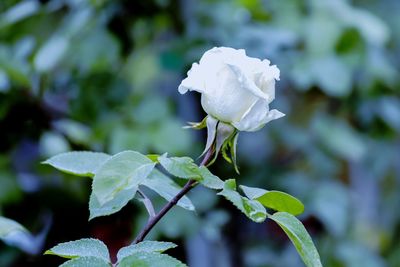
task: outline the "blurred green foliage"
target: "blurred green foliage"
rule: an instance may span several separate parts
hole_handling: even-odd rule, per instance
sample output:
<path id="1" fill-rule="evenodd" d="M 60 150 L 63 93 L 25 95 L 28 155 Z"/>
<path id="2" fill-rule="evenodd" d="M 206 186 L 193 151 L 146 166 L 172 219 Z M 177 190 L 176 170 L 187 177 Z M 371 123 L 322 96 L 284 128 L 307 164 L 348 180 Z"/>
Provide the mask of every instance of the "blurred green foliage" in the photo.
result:
<path id="1" fill-rule="evenodd" d="M 109 219 L 96 219 L 87 225 L 89 188 L 87 181 L 61 174 L 38 163 L 52 155 L 71 150 L 92 150 L 116 153 L 129 148 L 144 153 L 161 153 L 168 151 L 170 155 L 199 156 L 204 142 L 204 135 L 181 129 L 185 121 L 199 121 L 204 117 L 197 94 L 179 96 L 177 87 L 192 62 L 198 61 L 203 52 L 213 46 L 228 46 L 246 49 L 249 55 L 269 59 L 281 69 L 281 80 L 277 85 L 277 96 L 274 105 L 288 115 L 284 119 L 271 123 L 257 133 L 242 134 L 239 140 L 238 159 L 241 172 L 239 179 L 246 185 L 286 191 L 305 202 L 305 213 L 301 218 L 315 240 L 325 267 L 396 267 L 400 265 L 400 82 L 399 78 L 400 46 L 400 2 L 396 0 L 339 0 L 331 1 L 309 0 L 210 0 L 206 1 L 184 0 L 113 1 L 101 0 L 3 0 L 0 6 L 0 214 L 17 220 L 34 233 L 40 232 L 47 224 L 52 223 L 45 247 L 50 247 L 61 242 L 92 236 L 99 238 L 116 251 L 130 240 L 147 218 L 141 206 L 132 205 Z M 163 236 L 185 245 L 174 256 L 186 261 L 191 266 L 303 266 L 283 233 L 269 224 L 255 225 L 248 222 L 235 209 L 228 209 L 207 189 L 198 188 L 190 195 L 198 214 L 175 208 L 152 233 L 152 237 Z M 0 266 L 53 266 L 61 262 L 38 255 L 30 256 L 8 246 L 0 245 Z M 236 176 L 232 168 L 222 163 L 213 170 L 222 177 Z"/>

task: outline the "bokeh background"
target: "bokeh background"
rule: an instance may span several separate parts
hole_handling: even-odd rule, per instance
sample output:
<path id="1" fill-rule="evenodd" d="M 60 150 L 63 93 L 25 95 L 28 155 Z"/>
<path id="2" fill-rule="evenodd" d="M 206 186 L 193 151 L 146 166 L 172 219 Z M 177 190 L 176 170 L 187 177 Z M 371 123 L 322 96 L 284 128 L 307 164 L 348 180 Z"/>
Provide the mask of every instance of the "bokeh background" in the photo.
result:
<path id="1" fill-rule="evenodd" d="M 181 129 L 186 121 L 200 121 L 204 116 L 196 93 L 180 96 L 176 89 L 192 63 L 212 46 L 227 46 L 247 49 L 247 55 L 269 59 L 281 69 L 281 76 L 273 106 L 287 114 L 285 118 L 272 122 L 259 132 L 240 134 L 238 151 L 241 176 L 236 176 L 232 167 L 220 160 L 211 170 L 223 178 L 236 177 L 241 184 L 286 191 L 305 202 L 306 212 L 300 217 L 315 241 L 325 267 L 400 267 L 400 257 L 400 0 L 215 0 L 211 1 L 181 0 L 1 0 L 0 5 L 0 214 L 18 221 L 29 229 L 36 237 L 21 241 L 18 248 L 0 243 L 0 266 L 55 266 L 64 261 L 52 256 L 42 256 L 43 250 L 58 243 L 91 236 L 102 239 L 114 252 L 130 241 L 146 220 L 146 214 L 140 203 L 134 202 L 117 214 L 88 222 L 89 179 L 65 175 L 39 163 L 54 154 L 72 150 L 92 150 L 113 153 L 128 149 L 150 154 L 168 151 L 170 155 L 198 157 L 204 144 L 205 132 Z M 176 208 L 152 231 L 151 238 L 176 241 L 180 246 L 170 253 L 194 267 L 283 267 L 303 266 L 295 250 L 281 230 L 271 222 L 260 224 L 252 223 L 212 191 L 198 188 L 189 195 L 197 208 L 197 214 Z M 159 207 L 164 203 L 153 196 Z"/>

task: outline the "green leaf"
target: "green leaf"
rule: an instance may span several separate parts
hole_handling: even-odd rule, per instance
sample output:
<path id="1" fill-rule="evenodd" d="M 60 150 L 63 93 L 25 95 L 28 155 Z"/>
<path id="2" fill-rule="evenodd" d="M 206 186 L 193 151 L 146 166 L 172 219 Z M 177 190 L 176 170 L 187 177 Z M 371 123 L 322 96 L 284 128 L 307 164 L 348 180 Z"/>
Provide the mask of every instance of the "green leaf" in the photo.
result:
<path id="1" fill-rule="evenodd" d="M 69 119 L 62 119 L 54 122 L 54 126 L 59 132 L 64 134 L 68 139 L 74 143 L 83 145 L 87 145 L 90 141 L 91 137 L 92 136 L 90 127 L 82 123 Z"/>
<path id="2" fill-rule="evenodd" d="M 15 247 L 29 254 L 37 254 L 44 241 L 44 236 L 45 238 L 47 232 L 43 231 L 34 237 L 29 231 L 16 221 L 0 216 L 0 239 L 7 245 Z"/>
<path id="3" fill-rule="evenodd" d="M 330 236 L 339 237 L 344 237 L 348 232 L 350 221 L 352 216 L 351 212 L 351 196 L 350 189 L 338 181 L 320 182 L 317 187 L 312 190 L 312 200 L 309 206 L 310 212 L 320 220 L 329 234 Z"/>
<path id="4" fill-rule="evenodd" d="M 0 240 L 2 240 L 7 244 L 28 252 L 26 248 L 27 244 L 32 238 L 31 234 L 22 225 L 15 221 L 4 217 L 0 216 Z"/>
<path id="5" fill-rule="evenodd" d="M 178 194 L 181 189 L 181 187 L 177 184 L 170 178 L 159 171 L 154 169 L 148 177 L 141 184 L 149 188 L 154 191 L 166 200 L 169 201 Z M 185 209 L 193 211 L 195 208 L 192 202 L 187 196 L 183 196 L 178 202 L 177 205 Z"/>
<path id="6" fill-rule="evenodd" d="M 69 152 L 57 155 L 43 162 L 43 164 L 47 164 L 61 171 L 71 174 L 79 176 L 86 176 L 93 177 L 97 169 L 108 160 L 111 156 L 103 153 L 84 151 L 76 151 L 72 152 Z"/>
<path id="7" fill-rule="evenodd" d="M 198 166 L 194 163 L 192 159 L 188 157 L 175 157 L 167 158 L 166 154 L 165 154 L 158 158 L 160 163 L 168 172 L 177 177 L 188 179 L 193 179 L 198 181 L 205 186 L 212 189 L 222 189 L 225 183 L 218 177 L 214 175 L 204 166 Z"/>
<path id="8" fill-rule="evenodd" d="M 149 129 L 142 130 L 142 134 L 146 135 L 148 139 L 149 145 L 156 151 L 168 151 L 173 154 L 176 153 L 181 153 L 184 151 L 188 151 L 193 143 L 191 136 L 189 132 L 181 129 L 181 122 L 175 119 L 171 119 L 161 121 L 157 123 L 157 127 Z"/>
<path id="9" fill-rule="evenodd" d="M 78 240 L 62 243 L 57 245 L 44 253 L 46 255 L 55 255 L 66 258 L 87 257 L 94 257 L 102 259 L 109 263 L 110 259 L 108 250 L 104 243 L 99 240 L 90 238 L 86 238 Z"/>
<path id="10" fill-rule="evenodd" d="M 194 160 L 188 157 L 174 157 L 168 158 L 166 154 L 163 155 L 158 158 L 158 159 L 160 163 L 164 168 L 166 170 L 171 174 L 177 177 L 187 179 L 201 180 L 201 174 L 199 173 L 199 169 L 197 165 L 192 161 Z"/>
<path id="11" fill-rule="evenodd" d="M 93 192 L 96 196 L 101 206 L 114 199 L 119 191 L 131 189 L 136 192 L 138 185 L 143 182 L 154 168 L 155 163 L 145 156 L 135 151 L 124 151 L 113 156 L 104 163 L 97 171 L 93 181 Z"/>
<path id="12" fill-rule="evenodd" d="M 293 215 L 298 215 L 304 212 L 304 206 L 301 201 L 294 197 L 284 192 L 278 191 L 270 191 L 258 188 L 244 186 L 240 186 L 243 191 L 248 198 L 256 200 L 266 207 L 278 211 L 287 212 Z"/>
<path id="13" fill-rule="evenodd" d="M 240 185 L 240 187 L 246 196 L 251 199 L 257 199 L 257 198 L 262 196 L 268 192 L 270 191 L 263 189 L 259 188 L 251 187 Z"/>
<path id="14" fill-rule="evenodd" d="M 311 71 L 316 84 L 322 90 L 329 96 L 336 97 L 342 97 L 347 96 L 351 92 L 352 86 L 352 80 L 351 69 L 342 60 L 337 57 L 333 56 L 326 56 L 313 60 L 310 67 L 310 71 Z"/>
<path id="15" fill-rule="evenodd" d="M 90 257 L 85 257 L 75 258 L 66 262 L 59 266 L 62 267 L 110 267 L 112 266 L 110 262 L 105 261 L 102 259 L 96 257 L 88 256 Z"/>
<path id="16" fill-rule="evenodd" d="M 322 267 L 322 266 L 318 252 L 315 247 L 311 238 L 302 224 L 297 218 L 290 214 L 285 212 L 278 212 L 268 217 L 276 222 L 281 227 L 291 240 L 302 259 L 306 266 L 311 267 Z"/>
<path id="17" fill-rule="evenodd" d="M 123 259 L 118 266 L 119 267 L 174 267 L 184 267 L 188 266 L 178 260 L 168 255 L 152 252 L 139 252 L 141 253 L 136 253 Z"/>
<path id="18" fill-rule="evenodd" d="M 334 117 L 326 115 L 317 115 L 312 124 L 312 129 L 315 133 L 316 136 L 322 143 L 325 146 L 331 151 L 337 155 L 335 156 L 341 157 L 349 161 L 358 161 L 362 159 L 366 156 L 368 150 L 365 141 L 359 133 L 350 125 L 344 121 Z"/>
<path id="19" fill-rule="evenodd" d="M 268 192 L 262 196 L 256 199 L 257 200 L 266 207 L 279 211 L 287 212 L 293 215 L 298 215 L 304 212 L 304 206 L 301 201 L 294 197 L 284 192 L 278 191 L 270 191 Z"/>
<path id="20" fill-rule="evenodd" d="M 89 220 L 90 220 L 97 217 L 109 215 L 117 212 L 123 208 L 130 200 L 134 198 L 135 194 L 136 194 L 137 188 L 135 189 L 125 189 L 118 192 L 111 201 L 106 202 L 105 204 L 101 205 L 100 204 L 97 198 L 94 194 L 93 191 L 90 196 L 89 205 L 89 209 L 90 213 Z"/>
<path id="21" fill-rule="evenodd" d="M 40 4 L 41 3 L 28 1 L 29 2 L 21 2 L 12 6 L 11 8 L 6 11 L 2 10 L 1 24 L 0 25 L 1 26 L 15 23 L 27 18 L 37 13 L 40 9 Z"/>
<path id="22" fill-rule="evenodd" d="M 167 250 L 173 248 L 177 247 L 177 245 L 171 242 L 146 241 L 142 241 L 142 242 L 125 247 L 121 248 L 118 252 L 117 256 L 118 262 L 121 262 L 123 259 L 136 253 L 147 252 L 155 252 L 162 253 Z"/>
<path id="23" fill-rule="evenodd" d="M 65 55 L 70 45 L 70 41 L 65 35 L 56 33 L 52 37 L 47 39 L 46 41 L 38 51 L 35 56 L 33 62 L 35 67 L 37 71 L 41 72 L 45 72 L 49 71 L 57 66 L 61 62 Z"/>
<path id="24" fill-rule="evenodd" d="M 249 199 L 240 195 L 236 190 L 236 181 L 233 179 L 225 180 L 224 189 L 217 194 L 223 196 L 230 201 L 241 211 L 250 219 L 258 223 L 264 222 L 267 216 L 267 213 L 265 209 L 258 201 Z"/>
<path id="25" fill-rule="evenodd" d="M 223 189 L 224 185 L 224 181 L 223 181 L 217 176 L 211 173 L 205 166 L 200 166 L 199 169 L 201 176 L 204 179 L 200 180 L 200 183 L 206 187 L 213 189 Z"/>
<path id="26" fill-rule="evenodd" d="M 0 239 L 6 239 L 8 235 L 14 232 L 28 232 L 22 225 L 15 221 L 4 217 L 0 216 Z"/>

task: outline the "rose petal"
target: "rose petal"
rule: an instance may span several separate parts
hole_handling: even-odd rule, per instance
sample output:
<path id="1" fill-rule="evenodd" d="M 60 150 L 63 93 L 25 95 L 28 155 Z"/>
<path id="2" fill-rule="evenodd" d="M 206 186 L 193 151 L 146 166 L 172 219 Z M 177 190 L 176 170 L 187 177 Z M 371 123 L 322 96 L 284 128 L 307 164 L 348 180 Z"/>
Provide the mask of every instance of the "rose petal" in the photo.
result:
<path id="1" fill-rule="evenodd" d="M 235 74 L 236 75 L 238 80 L 241 84 L 241 88 L 242 88 L 249 91 L 256 96 L 261 98 L 267 101 L 270 101 L 270 96 L 262 91 L 256 85 L 239 67 L 231 64 L 227 64 L 230 68 Z"/>
<path id="2" fill-rule="evenodd" d="M 237 62 L 238 60 L 242 60 L 247 58 L 246 54 L 244 49 L 239 49 L 237 50 L 232 48 L 226 47 L 215 47 L 211 49 L 207 51 L 206 51 L 200 60 L 200 64 L 206 64 L 210 59 L 214 64 L 216 60 L 222 63 L 229 63 L 232 61 Z"/>
<path id="3" fill-rule="evenodd" d="M 259 63 L 258 64 L 254 64 L 255 68 L 253 71 L 255 73 L 255 77 L 254 78 L 256 86 L 263 92 L 269 96 L 269 103 L 271 103 L 275 98 L 275 81 L 280 79 L 280 71 L 277 67 L 276 65 L 269 66 L 270 62 L 268 60 L 264 59 L 263 61 L 259 61 Z"/>
<path id="4" fill-rule="evenodd" d="M 236 74 L 226 64 L 225 67 L 219 70 L 220 78 L 216 81 L 218 84 L 215 91 L 211 94 L 203 94 L 201 98 L 201 103 L 204 110 L 209 114 L 224 122 L 239 121 L 243 116 L 243 115 L 259 98 L 253 94 L 248 90 L 240 88 L 243 87 L 238 80 Z"/>
<path id="5" fill-rule="evenodd" d="M 247 56 L 243 49 L 238 50 L 226 47 L 214 47 L 204 53 L 199 62 L 193 64 L 187 78 L 183 80 L 179 87 L 179 92 L 184 95 L 188 90 L 195 91 L 202 93 L 201 102 L 203 108 L 209 115 L 214 117 L 221 121 L 234 125 L 238 130 L 247 131 L 254 131 L 261 128 L 269 121 L 282 117 L 284 114 L 276 110 L 269 111 L 268 105 L 275 97 L 275 81 L 279 80 L 280 70 L 274 65 L 270 66 L 270 61 Z"/>
<path id="6" fill-rule="evenodd" d="M 187 73 L 187 78 L 183 79 L 181 83 L 178 88 L 179 93 L 181 94 L 185 94 L 188 90 L 191 91 L 196 91 L 200 93 L 204 93 L 206 90 L 204 80 L 207 76 L 207 73 L 204 73 L 204 70 L 197 63 L 193 63 L 191 68 Z"/>
<path id="7" fill-rule="evenodd" d="M 259 100 L 250 108 L 239 122 L 233 122 L 234 127 L 241 131 L 246 131 L 250 132 L 259 130 L 267 123 L 271 121 L 285 116 L 283 113 L 275 109 L 269 110 L 268 106 L 268 102 L 264 100 Z"/>

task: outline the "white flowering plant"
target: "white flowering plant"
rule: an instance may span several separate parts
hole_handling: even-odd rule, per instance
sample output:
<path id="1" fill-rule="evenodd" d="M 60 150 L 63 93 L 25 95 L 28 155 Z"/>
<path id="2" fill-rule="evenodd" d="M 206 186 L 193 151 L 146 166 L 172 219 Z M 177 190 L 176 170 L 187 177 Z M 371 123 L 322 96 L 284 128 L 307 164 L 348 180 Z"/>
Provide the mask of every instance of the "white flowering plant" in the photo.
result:
<path id="1" fill-rule="evenodd" d="M 207 115 L 200 123 L 190 123 L 186 128 L 200 129 L 207 128 L 207 139 L 201 161 L 198 165 L 190 157 L 174 157 L 167 154 L 157 155 L 144 155 L 136 151 L 123 151 L 114 155 L 96 152 L 82 151 L 69 152 L 57 155 L 43 162 L 61 171 L 74 175 L 92 178 L 92 190 L 89 202 L 90 220 L 118 212 L 133 199 L 142 202 L 148 213 L 148 220 L 129 246 L 121 248 L 118 252 L 116 262 L 111 261 L 108 249 L 102 241 L 90 238 L 62 243 L 46 251 L 45 254 L 55 255 L 69 259 L 60 266 L 67 267 L 91 266 L 100 267 L 116 266 L 120 267 L 147 266 L 187 266 L 183 263 L 163 252 L 176 247 L 175 243 L 145 240 L 149 232 L 175 205 L 185 209 L 194 211 L 195 207 L 186 194 L 193 188 L 200 185 L 215 191 L 217 195 L 224 197 L 240 210 L 245 216 L 256 223 L 263 223 L 268 219 L 278 224 L 289 237 L 306 266 L 311 267 L 322 266 L 319 255 L 308 233 L 296 216 L 304 212 L 304 206 L 298 199 L 286 193 L 274 190 L 269 190 L 241 185 L 237 185 L 236 179 L 222 179 L 211 172 L 208 167 L 216 162 L 218 155 L 222 155 L 224 159 L 233 164 L 235 170 L 239 175 L 239 168 L 236 160 L 238 136 L 241 131 L 253 132 L 259 130 L 269 122 L 285 115 L 276 109 L 269 110 L 269 104 L 275 99 L 275 82 L 279 80 L 279 69 L 268 61 L 247 56 L 244 50 L 222 47 L 210 49 L 202 56 L 199 63 L 194 63 L 178 89 L 181 94 L 191 91 L 201 92 L 201 104 Z M 157 212 L 151 200 L 142 188 L 150 189 L 166 200 L 165 206 Z M 184 179 L 188 182 L 181 188 L 173 179 Z M 2 238 L 9 233 L 0 233 Z M 2 221 L 10 223 L 8 219 Z"/>

